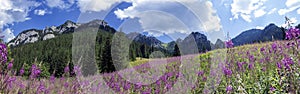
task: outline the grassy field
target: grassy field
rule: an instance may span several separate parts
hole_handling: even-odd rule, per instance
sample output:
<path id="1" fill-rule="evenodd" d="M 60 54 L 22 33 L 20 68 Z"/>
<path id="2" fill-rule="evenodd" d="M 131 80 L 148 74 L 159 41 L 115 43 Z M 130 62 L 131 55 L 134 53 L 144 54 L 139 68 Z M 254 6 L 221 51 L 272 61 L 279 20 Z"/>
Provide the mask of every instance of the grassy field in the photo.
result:
<path id="1" fill-rule="evenodd" d="M 232 48 L 214 50 L 206 53 L 158 59 L 153 59 L 137 58 L 138 61 L 130 62 L 130 68 L 116 72 L 86 77 L 81 77 L 78 68 L 75 68 L 76 77 L 67 77 L 57 78 L 51 77 L 47 79 L 41 79 L 35 78 L 38 74 L 28 79 L 20 77 L 14 75 L 13 71 L 6 70 L 7 75 L 1 75 L 1 92 L 6 93 L 71 93 L 91 93 L 100 92 L 104 94 L 108 93 L 129 94 L 142 94 L 183 93 L 193 94 L 206 93 L 204 94 L 213 93 L 221 94 L 228 93 L 244 93 L 248 94 L 275 93 L 279 94 L 286 93 L 299 93 L 300 77 L 300 62 L 298 42 L 296 41 L 275 41 L 275 42 L 251 44 Z M 37 70 L 30 70 L 34 73 Z"/>

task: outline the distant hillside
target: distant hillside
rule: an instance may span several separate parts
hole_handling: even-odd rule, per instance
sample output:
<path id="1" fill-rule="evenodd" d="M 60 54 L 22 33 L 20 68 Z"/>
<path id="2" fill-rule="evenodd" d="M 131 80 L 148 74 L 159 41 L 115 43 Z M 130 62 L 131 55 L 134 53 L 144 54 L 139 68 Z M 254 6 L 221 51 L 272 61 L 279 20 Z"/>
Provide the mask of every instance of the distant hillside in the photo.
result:
<path id="1" fill-rule="evenodd" d="M 250 44 L 260 42 L 264 42 L 278 40 L 284 40 L 285 34 L 282 28 L 279 27 L 274 24 L 270 24 L 267 26 L 262 30 L 258 29 L 253 29 L 245 31 L 240 34 L 234 38 L 232 40 L 234 44 L 235 45 L 237 46 L 246 44 Z"/>

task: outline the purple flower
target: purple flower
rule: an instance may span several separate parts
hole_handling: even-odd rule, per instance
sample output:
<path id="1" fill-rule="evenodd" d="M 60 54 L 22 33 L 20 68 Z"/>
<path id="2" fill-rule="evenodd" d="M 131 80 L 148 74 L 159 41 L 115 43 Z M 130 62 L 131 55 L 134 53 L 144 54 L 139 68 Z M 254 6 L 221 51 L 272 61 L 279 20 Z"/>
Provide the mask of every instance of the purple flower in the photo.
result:
<path id="1" fill-rule="evenodd" d="M 282 62 L 284 65 L 286 69 L 290 69 L 290 65 L 293 65 L 294 64 L 294 60 L 293 62 L 292 58 L 286 57 L 282 60 Z"/>
<path id="2" fill-rule="evenodd" d="M 5 64 L 7 61 L 7 48 L 5 44 L 1 43 L 0 44 L 0 54 L 1 58 L 0 56 L 0 62 L 1 64 Z"/>
<path id="3" fill-rule="evenodd" d="M 20 75 L 22 76 L 24 73 L 25 72 L 23 66 L 20 70 Z"/>
<path id="4" fill-rule="evenodd" d="M 263 47 L 259 50 L 262 52 L 266 51 L 265 50 L 265 48 Z"/>
<path id="5" fill-rule="evenodd" d="M 205 71 L 199 71 L 198 74 L 198 76 L 203 76 L 204 72 Z"/>
<path id="6" fill-rule="evenodd" d="M 12 88 L 12 84 L 16 81 L 16 77 L 9 77 L 7 81 L 6 82 L 8 86 L 9 84 L 9 88 Z"/>
<path id="7" fill-rule="evenodd" d="M 286 36 L 285 36 L 287 40 L 296 39 L 298 38 L 300 34 L 300 30 L 297 28 L 293 27 L 291 28 L 287 31 L 286 32 Z"/>
<path id="8" fill-rule="evenodd" d="M 270 88 L 270 92 L 271 90 L 272 92 L 276 90 L 272 85 Z"/>
<path id="9" fill-rule="evenodd" d="M 40 84 L 37 89 L 37 93 L 40 94 L 46 90 L 45 86 L 43 82 L 40 82 Z"/>
<path id="10" fill-rule="evenodd" d="M 67 73 L 70 71 L 68 64 L 64 69 L 64 72 Z"/>
<path id="11" fill-rule="evenodd" d="M 232 71 L 229 69 L 225 67 L 224 66 L 223 71 L 225 75 L 226 76 L 230 77 L 232 75 Z"/>
<path id="12" fill-rule="evenodd" d="M 10 61 L 7 67 L 8 70 L 12 69 L 13 65 L 12 61 L 13 63 L 13 59 L 11 62 Z"/>
<path id="13" fill-rule="evenodd" d="M 231 85 L 229 85 L 228 87 L 227 85 L 226 92 L 229 93 L 233 90 L 233 89 Z"/>
<path id="14" fill-rule="evenodd" d="M 272 48 L 275 52 L 277 48 L 277 43 L 274 42 L 272 45 Z"/>
<path id="15" fill-rule="evenodd" d="M 125 91 L 126 90 L 130 89 L 131 85 L 130 83 L 126 82 L 125 83 L 123 87 Z"/>
<path id="16" fill-rule="evenodd" d="M 254 69 L 254 64 L 253 63 L 249 63 L 248 66 L 248 67 L 250 70 Z"/>
<path id="17" fill-rule="evenodd" d="M 65 82 L 64 85 L 65 88 L 68 88 L 69 87 L 69 83 L 67 82 Z"/>
<path id="18" fill-rule="evenodd" d="M 237 62 L 238 69 L 241 70 L 242 70 L 243 66 L 243 62 Z"/>
<path id="19" fill-rule="evenodd" d="M 203 77 L 202 80 L 203 81 L 205 82 L 207 79 L 207 77 Z"/>
<path id="20" fill-rule="evenodd" d="M 225 42 L 225 46 L 228 48 L 233 48 L 234 46 L 233 42 L 231 41 L 233 40 L 229 40 Z"/>
<path id="21" fill-rule="evenodd" d="M 36 65 L 34 63 L 31 68 L 31 73 L 30 77 L 33 78 L 35 78 L 40 75 L 41 71 L 42 70 L 38 69 Z"/>
<path id="22" fill-rule="evenodd" d="M 52 75 L 50 77 L 50 83 L 54 83 L 55 81 L 55 77 L 56 76 Z"/>
<path id="23" fill-rule="evenodd" d="M 282 69 L 282 66 L 280 62 L 275 63 L 277 64 L 277 68 L 280 69 Z"/>
<path id="24" fill-rule="evenodd" d="M 249 61 L 252 62 L 256 61 L 255 60 L 254 56 L 252 55 L 249 56 Z"/>
<path id="25" fill-rule="evenodd" d="M 157 80 L 156 83 L 156 85 L 160 86 L 161 85 L 161 81 L 159 80 Z"/>

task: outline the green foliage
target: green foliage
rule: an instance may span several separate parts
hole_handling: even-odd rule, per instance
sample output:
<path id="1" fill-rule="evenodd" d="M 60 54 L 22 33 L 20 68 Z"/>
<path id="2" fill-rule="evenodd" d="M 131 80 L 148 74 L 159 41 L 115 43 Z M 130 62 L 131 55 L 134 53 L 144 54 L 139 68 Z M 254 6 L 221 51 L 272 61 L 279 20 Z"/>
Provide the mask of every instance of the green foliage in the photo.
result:
<path id="1" fill-rule="evenodd" d="M 174 56 L 180 56 L 181 54 L 180 55 L 180 50 L 177 44 L 175 44 L 174 51 L 173 57 Z"/>
<path id="2" fill-rule="evenodd" d="M 11 55 L 14 60 L 14 69 L 20 70 L 22 66 L 26 67 L 25 69 L 32 65 L 35 62 L 42 62 L 43 71 L 49 71 L 43 76 L 47 77 L 49 73 L 51 74 L 55 73 L 55 76 L 59 77 L 64 74 L 64 67 L 68 64 L 72 64 L 69 66 L 73 66 L 76 63 L 80 63 L 82 67 L 84 74 L 94 73 L 98 70 L 91 70 L 90 67 L 94 67 L 98 66 L 100 73 L 104 65 L 111 63 L 113 58 L 109 58 L 111 46 L 111 43 L 114 33 L 105 31 L 101 29 L 99 30 L 95 28 L 88 28 L 83 30 L 85 31 L 59 35 L 55 38 L 36 42 L 14 47 L 11 48 Z M 130 40 L 126 38 L 124 33 L 118 32 L 116 34 L 119 40 L 114 42 L 118 43 L 113 47 L 118 47 L 115 49 L 113 49 L 115 53 L 112 55 L 116 56 L 114 61 L 116 65 L 124 68 L 128 67 L 129 61 L 135 61 L 137 57 L 148 58 L 151 53 L 155 51 L 160 51 L 164 52 L 164 54 L 168 55 L 167 51 L 150 46 L 143 43 L 138 43 Z M 85 58 L 80 62 L 76 61 L 72 61 L 72 57 L 78 58 L 81 57 L 75 54 L 72 55 L 72 50 L 74 54 L 75 53 L 80 53 Z M 94 37 L 89 37 L 94 34 L 98 35 Z M 87 47 L 95 46 L 95 49 Z M 76 37 L 77 40 L 73 40 L 73 37 Z M 70 70 L 73 70 L 74 67 L 70 67 Z M 91 40 L 95 40 L 94 42 L 90 42 Z M 80 46 L 75 47 L 75 44 Z M 95 55 L 91 54 L 95 52 Z"/>

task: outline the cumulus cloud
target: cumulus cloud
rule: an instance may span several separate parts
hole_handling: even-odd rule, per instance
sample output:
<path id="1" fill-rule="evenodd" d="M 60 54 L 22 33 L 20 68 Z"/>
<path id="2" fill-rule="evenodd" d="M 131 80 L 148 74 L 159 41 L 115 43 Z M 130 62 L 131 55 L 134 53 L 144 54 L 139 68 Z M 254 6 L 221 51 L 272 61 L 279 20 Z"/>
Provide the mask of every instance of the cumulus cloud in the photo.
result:
<path id="1" fill-rule="evenodd" d="M 300 13 L 299 7 L 300 9 L 300 1 L 298 0 L 287 0 L 285 4 L 287 8 L 280 9 L 278 12 L 279 15 L 285 15 L 287 13 L 291 12 L 295 10 L 297 10 L 297 13 L 300 14 L 299 11 Z"/>
<path id="2" fill-rule="evenodd" d="M 220 18 L 216 15 L 216 11 L 213 7 L 213 5 L 210 1 L 188 0 L 176 0 L 178 1 L 170 0 L 132 0 L 132 6 L 122 10 L 117 10 L 114 12 L 117 16 L 118 18 L 122 19 L 129 18 L 133 19 L 135 18 L 139 18 L 139 22 L 144 30 L 150 30 L 150 33 L 154 33 L 154 35 L 170 34 L 175 33 L 183 33 L 187 34 L 194 31 L 198 31 L 202 30 L 207 32 L 216 31 L 220 31 L 222 27 L 220 22 Z M 151 32 L 154 31 L 156 32 Z"/>
<path id="3" fill-rule="evenodd" d="M 267 0 L 233 0 L 233 3 L 231 5 L 231 12 L 233 16 L 234 17 L 230 19 L 238 19 L 240 17 L 244 19 L 245 21 L 250 22 L 251 22 L 253 18 L 260 17 L 266 14 L 265 10 L 263 9 L 265 9 L 264 4 Z"/>
<path id="4" fill-rule="evenodd" d="M 13 30 L 12 30 L 9 28 L 5 29 L 2 33 L 1 31 L 0 35 L 5 37 L 3 38 L 4 42 L 8 42 L 14 38 L 15 38 L 14 33 L 13 35 Z"/>
<path id="5" fill-rule="evenodd" d="M 119 3 L 123 1 L 127 1 L 127 2 L 131 0 L 78 0 L 77 3 L 79 7 L 81 12 L 86 12 L 88 11 L 97 12 L 109 9 L 114 4 Z"/>
<path id="6" fill-rule="evenodd" d="M 268 12 L 268 14 L 272 14 L 276 12 L 275 11 L 278 9 L 276 8 L 274 8 Z"/>
<path id="7" fill-rule="evenodd" d="M 69 9 L 67 8 L 70 8 L 74 3 L 75 5 L 75 0 L 47 0 L 45 1 L 48 6 L 52 8 Z"/>
<path id="8" fill-rule="evenodd" d="M 46 14 L 51 14 L 53 12 L 46 10 L 48 9 L 36 9 L 38 10 L 34 10 L 34 14 L 42 16 Z"/>
<path id="9" fill-rule="evenodd" d="M 28 12 L 32 10 L 32 8 L 33 8 L 39 5 L 39 3 L 32 1 L 26 1 L 28 0 L 22 1 L 13 1 L 13 2 L 10 0 L 2 0 L 0 3 L 0 28 L 7 24 L 12 24 L 14 22 L 20 22 L 31 19 L 28 16 Z"/>
<path id="10" fill-rule="evenodd" d="M 15 22 L 22 22 L 30 19 L 30 17 L 28 17 L 28 12 L 29 12 L 34 8 L 40 5 L 41 4 L 33 1 L 27 0 L 17 0 L 13 1 L 9 0 L 1 0 L 0 5 L 0 28 L 2 28 L 7 25 L 9 24 L 13 24 Z M 14 36 L 10 34 L 13 34 L 8 32 L 13 32 L 9 29 L 5 29 L 3 33 L 4 36 L 7 36 L 5 37 L 6 39 L 4 40 L 9 40 L 9 39 Z"/>
<path id="11" fill-rule="evenodd" d="M 254 11 L 254 17 L 257 17 L 255 18 L 260 17 L 266 14 L 266 12 L 262 9 L 258 9 L 260 10 Z"/>

